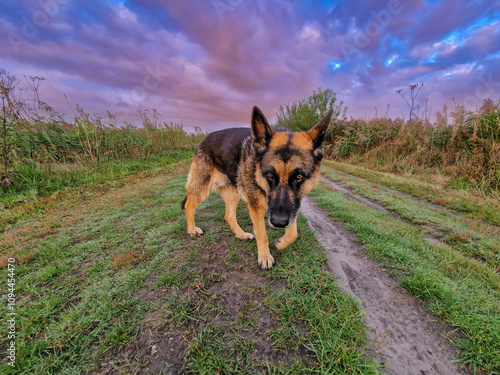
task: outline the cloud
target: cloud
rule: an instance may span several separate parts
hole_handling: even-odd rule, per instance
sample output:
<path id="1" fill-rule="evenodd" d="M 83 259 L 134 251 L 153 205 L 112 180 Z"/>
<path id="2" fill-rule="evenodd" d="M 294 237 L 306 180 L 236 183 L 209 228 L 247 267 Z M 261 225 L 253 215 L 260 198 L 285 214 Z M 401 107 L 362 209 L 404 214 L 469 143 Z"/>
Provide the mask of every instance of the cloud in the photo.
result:
<path id="1" fill-rule="evenodd" d="M 439 104 L 453 99 L 472 104 L 471 96 L 481 101 L 484 95 L 499 96 L 497 86 L 490 84 L 488 90 L 482 88 L 481 79 L 500 80 L 498 75 L 500 35 L 499 11 L 489 1 L 458 4 L 452 0 L 426 1 L 373 0 L 364 3 L 362 8 L 356 3 L 343 0 L 328 2 L 317 0 L 306 2 L 278 0 L 274 1 L 219 0 L 206 2 L 187 0 L 182 2 L 119 0 L 75 2 L 52 0 L 37 2 L 22 0 L 15 5 L 5 4 L 0 20 L 0 47 L 4 52 L 0 57 L 0 66 L 19 76 L 36 74 L 47 78 L 46 100 L 63 113 L 71 112 L 65 93 L 73 106 L 78 103 L 90 112 L 109 110 L 117 112 L 128 121 L 134 121 L 137 109 L 156 108 L 168 119 L 183 120 L 186 125 L 248 124 L 251 106 L 259 105 L 271 118 L 280 105 L 309 96 L 317 86 L 333 88 L 350 109 L 348 113 L 354 116 L 374 115 L 374 107 L 385 108 L 391 102 L 391 114 L 398 115 L 405 112 L 404 105 L 393 91 L 410 83 L 426 81 L 420 99 L 428 96 Z"/>

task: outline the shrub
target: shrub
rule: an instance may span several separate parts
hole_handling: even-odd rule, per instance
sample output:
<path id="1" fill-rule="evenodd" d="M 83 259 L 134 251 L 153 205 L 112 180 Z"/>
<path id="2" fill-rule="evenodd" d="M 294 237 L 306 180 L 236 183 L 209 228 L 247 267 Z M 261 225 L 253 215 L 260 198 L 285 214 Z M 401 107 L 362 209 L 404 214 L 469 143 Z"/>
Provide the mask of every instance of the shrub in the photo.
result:
<path id="1" fill-rule="evenodd" d="M 294 131 L 304 131 L 308 130 L 325 116 L 330 109 L 334 109 L 332 119 L 336 119 L 340 114 L 344 115 L 346 110 L 343 106 L 343 102 L 337 103 L 336 93 L 331 89 L 325 89 L 317 88 L 309 98 L 297 101 L 291 104 L 281 105 L 277 114 L 277 126 L 290 129 Z"/>

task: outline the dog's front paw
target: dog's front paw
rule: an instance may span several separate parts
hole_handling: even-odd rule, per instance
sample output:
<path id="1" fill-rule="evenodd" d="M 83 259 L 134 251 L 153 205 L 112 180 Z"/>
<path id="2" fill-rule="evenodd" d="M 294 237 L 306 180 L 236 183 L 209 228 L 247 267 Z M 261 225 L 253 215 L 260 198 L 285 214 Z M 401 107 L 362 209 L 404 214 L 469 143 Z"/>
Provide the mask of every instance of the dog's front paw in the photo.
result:
<path id="1" fill-rule="evenodd" d="M 290 245 L 296 240 L 297 236 L 297 235 L 295 231 L 291 231 L 290 233 L 285 232 L 285 234 L 281 237 L 275 240 L 274 244 L 277 249 L 280 250 L 284 249 Z"/>
<path id="2" fill-rule="evenodd" d="M 279 250 L 281 250 L 287 247 L 288 245 L 280 238 L 278 239 L 276 239 L 274 243 L 275 247 Z"/>
<path id="3" fill-rule="evenodd" d="M 236 236 L 238 239 L 243 240 L 253 240 L 255 239 L 255 235 L 251 233 L 244 232 L 241 234 Z"/>
<path id="4" fill-rule="evenodd" d="M 203 230 L 197 227 L 195 227 L 194 230 L 188 230 L 188 233 L 192 236 L 200 236 L 204 234 Z"/>
<path id="5" fill-rule="evenodd" d="M 270 253 L 269 255 L 265 256 L 259 256 L 258 258 L 258 262 L 261 268 L 264 269 L 269 269 L 273 267 L 274 261 L 274 260 Z"/>

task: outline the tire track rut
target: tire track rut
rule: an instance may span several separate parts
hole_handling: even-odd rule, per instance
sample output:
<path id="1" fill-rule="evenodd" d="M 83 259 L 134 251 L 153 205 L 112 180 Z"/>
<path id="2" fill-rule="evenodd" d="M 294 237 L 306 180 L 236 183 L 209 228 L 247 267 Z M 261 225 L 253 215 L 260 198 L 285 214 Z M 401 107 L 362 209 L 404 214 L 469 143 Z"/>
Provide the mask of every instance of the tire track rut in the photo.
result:
<path id="1" fill-rule="evenodd" d="M 415 224 L 396 213 L 385 208 L 384 206 L 374 202 L 373 201 L 358 194 L 354 193 L 350 190 L 331 180 L 323 176 L 322 175 L 321 181 L 331 188 L 351 198 L 368 206 L 386 214 L 392 218 L 406 223 L 410 225 L 415 225 Z M 450 246 L 439 238 L 430 234 L 425 234 L 424 237 L 427 241 L 435 245 L 450 248 Z M 432 230 L 435 229 L 430 225 L 421 224 L 427 227 Z"/>
<path id="2" fill-rule="evenodd" d="M 417 299 L 404 292 L 396 280 L 388 275 L 383 268 L 363 256 L 361 247 L 354 242 L 354 236 L 346 231 L 341 224 L 332 220 L 321 210 L 315 206 L 311 198 L 305 197 L 302 202 L 301 212 L 307 219 L 328 256 L 328 266 L 338 279 L 339 284 L 344 291 L 352 295 L 361 302 L 362 308 L 366 316 L 369 344 L 367 354 L 383 365 L 386 374 L 408 375 L 453 374 L 470 374 L 467 370 L 455 363 L 459 351 L 444 336 L 445 332 L 450 333 L 454 330 L 448 325 L 437 321 L 431 312 Z"/>

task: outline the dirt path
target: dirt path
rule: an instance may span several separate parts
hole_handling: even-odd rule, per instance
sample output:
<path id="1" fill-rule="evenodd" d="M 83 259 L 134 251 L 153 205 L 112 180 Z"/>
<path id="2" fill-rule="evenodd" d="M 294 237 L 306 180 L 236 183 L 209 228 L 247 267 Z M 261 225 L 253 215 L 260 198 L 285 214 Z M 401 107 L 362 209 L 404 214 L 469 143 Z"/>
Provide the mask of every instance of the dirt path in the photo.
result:
<path id="1" fill-rule="evenodd" d="M 403 291 L 396 280 L 387 275 L 384 269 L 362 256 L 361 247 L 353 241 L 352 236 L 345 231 L 340 223 L 334 222 L 322 211 L 314 205 L 311 199 L 306 197 L 303 201 L 301 211 L 317 234 L 319 240 L 328 255 L 328 266 L 337 277 L 340 286 L 361 301 L 365 313 L 369 339 L 369 354 L 384 365 L 387 374 L 429 375 L 434 374 L 467 374 L 464 369 L 453 362 L 457 358 L 458 350 L 443 336 L 443 332 L 450 332 L 451 328 L 445 324 L 437 322 L 434 317 L 421 302 Z"/>

